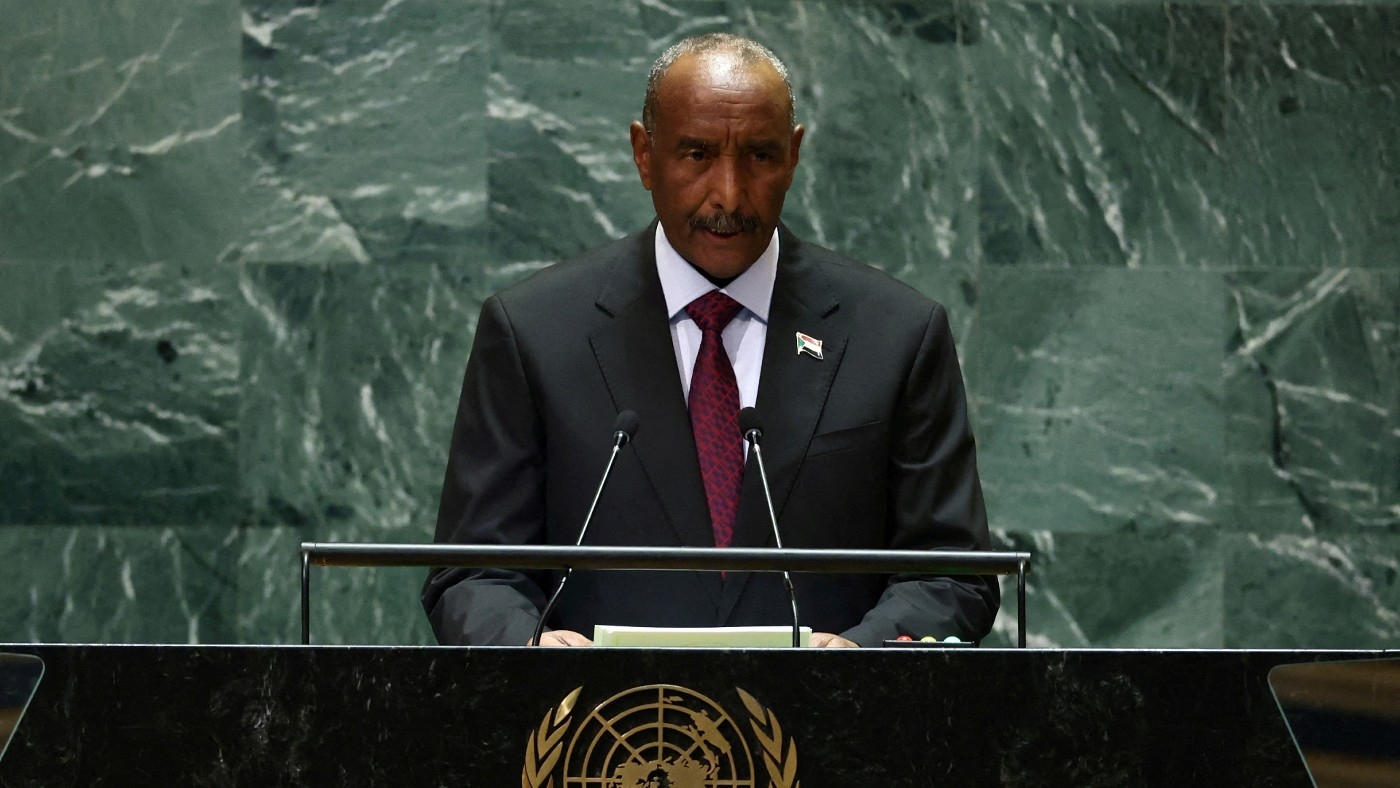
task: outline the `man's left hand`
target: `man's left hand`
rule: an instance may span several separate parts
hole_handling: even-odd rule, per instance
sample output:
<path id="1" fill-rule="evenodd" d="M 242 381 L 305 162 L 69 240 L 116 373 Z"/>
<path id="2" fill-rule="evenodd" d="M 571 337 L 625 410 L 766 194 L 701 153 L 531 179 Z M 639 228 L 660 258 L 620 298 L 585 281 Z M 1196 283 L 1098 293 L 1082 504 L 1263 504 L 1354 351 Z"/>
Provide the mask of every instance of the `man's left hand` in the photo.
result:
<path id="1" fill-rule="evenodd" d="M 813 632 L 810 637 L 810 648 L 859 648 L 858 644 L 835 634 L 818 632 Z"/>

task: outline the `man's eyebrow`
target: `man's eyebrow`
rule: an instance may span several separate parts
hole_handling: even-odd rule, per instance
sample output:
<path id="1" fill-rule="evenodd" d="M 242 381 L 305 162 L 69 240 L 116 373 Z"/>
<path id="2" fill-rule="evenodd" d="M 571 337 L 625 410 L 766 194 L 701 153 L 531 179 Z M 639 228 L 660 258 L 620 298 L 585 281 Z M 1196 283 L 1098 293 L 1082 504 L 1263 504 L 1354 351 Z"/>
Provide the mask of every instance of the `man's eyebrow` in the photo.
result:
<path id="1" fill-rule="evenodd" d="M 693 137 L 687 137 L 683 136 L 678 139 L 676 147 L 684 149 L 695 148 L 701 148 L 703 149 L 715 147 L 715 142 Z"/>

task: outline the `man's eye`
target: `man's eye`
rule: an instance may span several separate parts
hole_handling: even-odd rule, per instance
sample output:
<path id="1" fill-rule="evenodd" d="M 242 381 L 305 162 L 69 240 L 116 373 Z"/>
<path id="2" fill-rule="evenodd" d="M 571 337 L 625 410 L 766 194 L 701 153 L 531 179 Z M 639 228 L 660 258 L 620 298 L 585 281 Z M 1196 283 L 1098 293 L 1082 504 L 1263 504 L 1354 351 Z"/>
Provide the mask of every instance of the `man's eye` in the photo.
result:
<path id="1" fill-rule="evenodd" d="M 773 158 L 772 154 L 764 151 L 756 151 L 753 155 L 754 160 L 760 162 L 768 162 Z"/>
<path id="2" fill-rule="evenodd" d="M 688 160 L 695 161 L 703 161 L 706 157 L 706 153 L 702 150 L 697 149 L 686 152 L 686 157 Z"/>

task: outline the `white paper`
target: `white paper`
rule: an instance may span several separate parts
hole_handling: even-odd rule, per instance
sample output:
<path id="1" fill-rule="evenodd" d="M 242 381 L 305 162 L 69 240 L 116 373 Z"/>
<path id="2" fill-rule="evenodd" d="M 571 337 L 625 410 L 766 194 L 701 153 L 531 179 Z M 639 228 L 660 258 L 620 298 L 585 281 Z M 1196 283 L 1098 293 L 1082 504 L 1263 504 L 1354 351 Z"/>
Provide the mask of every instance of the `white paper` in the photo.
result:
<path id="1" fill-rule="evenodd" d="M 773 648 L 792 647 L 792 628 L 784 626 L 718 627 L 706 628 L 673 628 L 596 625 L 593 638 L 595 646 L 614 647 L 669 648 Z M 812 630 L 808 627 L 801 627 L 799 641 L 802 647 L 809 647 Z"/>

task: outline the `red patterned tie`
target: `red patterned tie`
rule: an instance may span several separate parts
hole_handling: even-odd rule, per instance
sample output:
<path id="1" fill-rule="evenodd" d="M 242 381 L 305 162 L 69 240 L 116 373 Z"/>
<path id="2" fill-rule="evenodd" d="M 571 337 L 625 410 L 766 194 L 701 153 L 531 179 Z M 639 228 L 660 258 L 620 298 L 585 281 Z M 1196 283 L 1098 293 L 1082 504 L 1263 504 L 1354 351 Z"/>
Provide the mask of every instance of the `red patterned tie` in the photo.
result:
<path id="1" fill-rule="evenodd" d="M 732 541 L 742 481 L 743 453 L 738 423 L 739 397 L 735 374 L 722 340 L 721 332 L 743 307 L 721 291 L 712 291 L 690 303 L 685 309 L 702 331 L 702 340 L 692 373 L 688 404 L 701 472 L 712 522 L 714 542 L 717 547 L 728 547 Z"/>

